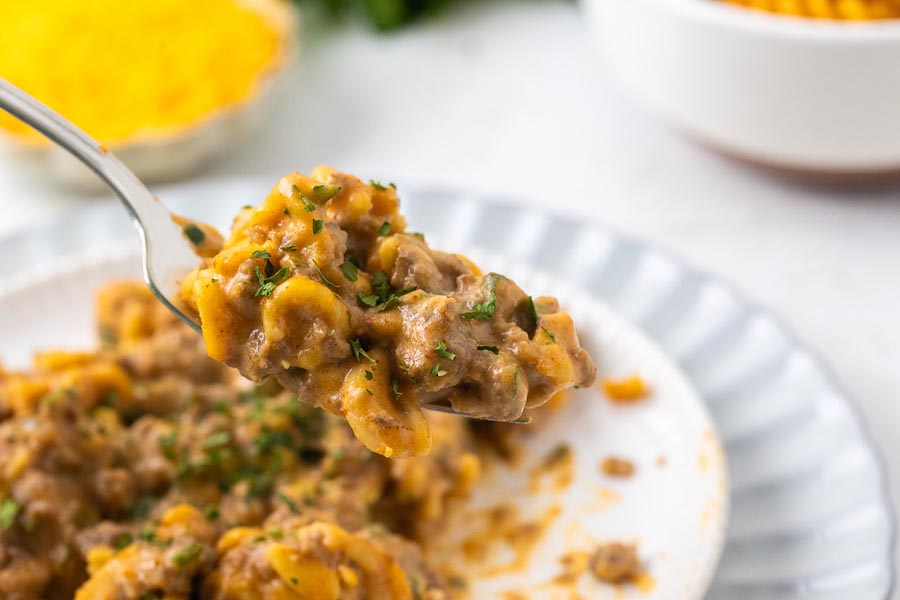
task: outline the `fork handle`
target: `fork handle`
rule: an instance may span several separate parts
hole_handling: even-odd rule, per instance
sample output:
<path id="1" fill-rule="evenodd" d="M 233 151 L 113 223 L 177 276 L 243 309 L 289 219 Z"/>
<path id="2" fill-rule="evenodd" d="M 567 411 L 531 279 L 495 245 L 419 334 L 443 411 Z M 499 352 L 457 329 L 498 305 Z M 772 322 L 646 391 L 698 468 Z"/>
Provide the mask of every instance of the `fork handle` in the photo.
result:
<path id="1" fill-rule="evenodd" d="M 145 279 L 157 296 L 172 310 L 197 330 L 197 324 L 174 305 L 175 287 L 180 278 L 199 261 L 182 235 L 181 228 L 175 224 L 170 213 L 130 169 L 113 154 L 75 125 L 36 99 L 0 77 L 0 108 L 32 127 L 69 152 L 87 166 L 111 187 L 128 211 L 140 235 L 144 257 L 143 263 Z"/>

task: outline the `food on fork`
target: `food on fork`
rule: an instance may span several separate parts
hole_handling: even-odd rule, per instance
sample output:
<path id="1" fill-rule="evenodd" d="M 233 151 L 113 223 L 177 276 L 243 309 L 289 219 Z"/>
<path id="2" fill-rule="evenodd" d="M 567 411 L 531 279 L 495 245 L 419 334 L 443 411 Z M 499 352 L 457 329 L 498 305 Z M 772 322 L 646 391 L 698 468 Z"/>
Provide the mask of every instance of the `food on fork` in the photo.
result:
<path id="1" fill-rule="evenodd" d="M 530 298 L 511 279 L 495 273 L 483 274 L 468 258 L 431 249 L 422 235 L 407 231 L 394 184 L 365 183 L 350 175 L 319 166 L 310 177 L 294 173 L 280 180 L 262 204 L 243 208 L 221 250 L 205 262 L 182 283 L 184 302 L 199 315 L 208 354 L 257 382 L 272 377 L 303 400 L 346 417 L 355 435 L 372 451 L 387 457 L 421 456 L 430 452 L 432 435 L 421 408 L 440 405 L 479 418 L 512 421 L 567 387 L 591 385 L 597 372 L 589 356 L 579 343 L 572 320 L 551 297 Z"/>

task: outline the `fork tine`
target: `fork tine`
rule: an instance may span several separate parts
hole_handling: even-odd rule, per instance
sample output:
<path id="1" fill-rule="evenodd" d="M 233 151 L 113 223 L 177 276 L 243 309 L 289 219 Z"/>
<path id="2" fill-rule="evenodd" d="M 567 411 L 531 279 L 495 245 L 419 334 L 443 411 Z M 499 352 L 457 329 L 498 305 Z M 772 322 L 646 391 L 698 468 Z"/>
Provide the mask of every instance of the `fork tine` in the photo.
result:
<path id="1" fill-rule="evenodd" d="M 420 406 L 424 409 L 462 417 L 477 420 L 497 422 L 517 424 L 529 424 L 533 419 L 529 416 L 523 416 L 517 419 L 512 420 L 498 419 L 485 416 L 477 416 L 467 413 L 454 410 L 452 407 L 438 404 L 423 404 Z"/>

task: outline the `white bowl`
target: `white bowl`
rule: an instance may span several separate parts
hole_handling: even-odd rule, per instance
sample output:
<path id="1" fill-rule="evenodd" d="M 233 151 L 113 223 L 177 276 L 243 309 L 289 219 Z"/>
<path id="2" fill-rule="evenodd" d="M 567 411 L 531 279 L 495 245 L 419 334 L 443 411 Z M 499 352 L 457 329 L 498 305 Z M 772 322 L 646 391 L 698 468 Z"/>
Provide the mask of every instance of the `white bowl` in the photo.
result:
<path id="1" fill-rule="evenodd" d="M 150 183 L 174 180 L 191 174 L 228 149 L 236 146 L 242 138 L 254 130 L 270 111 L 270 106 L 282 87 L 287 69 L 296 58 L 298 21 L 296 12 L 290 5 L 279 0 L 245 0 L 245 4 L 262 14 L 282 40 L 280 50 L 260 78 L 251 94 L 236 104 L 214 111 L 192 124 L 142 132 L 129 141 L 109 146 L 110 150 L 125 163 L 145 182 Z M 0 130 L 0 149 L 5 159 L 15 160 L 20 168 L 36 177 L 48 178 L 86 190 L 104 189 L 105 185 L 96 175 L 66 151 L 42 138 L 31 142 Z"/>
<path id="2" fill-rule="evenodd" d="M 583 0 L 587 16 L 605 50 L 606 58 L 628 88 L 645 106 L 694 138 L 724 152 L 749 161 L 786 170 L 831 175 L 861 175 L 900 172 L 900 21 L 854 23 L 821 21 L 758 12 L 714 0 Z"/>

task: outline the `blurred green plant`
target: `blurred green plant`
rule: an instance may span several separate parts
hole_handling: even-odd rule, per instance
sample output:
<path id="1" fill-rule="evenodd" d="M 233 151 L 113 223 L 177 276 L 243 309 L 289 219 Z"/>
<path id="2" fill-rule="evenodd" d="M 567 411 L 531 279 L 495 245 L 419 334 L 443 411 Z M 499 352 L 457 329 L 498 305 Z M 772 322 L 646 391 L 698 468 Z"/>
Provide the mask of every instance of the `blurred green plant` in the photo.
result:
<path id="1" fill-rule="evenodd" d="M 294 0 L 300 5 L 317 5 L 335 18 L 343 18 L 353 14 L 362 14 L 372 26 L 381 31 L 386 31 L 394 29 L 426 16 L 437 12 L 453 0 Z"/>

